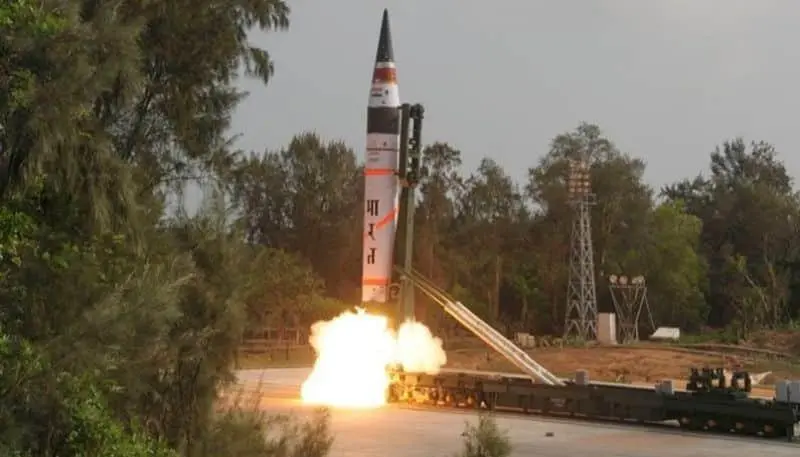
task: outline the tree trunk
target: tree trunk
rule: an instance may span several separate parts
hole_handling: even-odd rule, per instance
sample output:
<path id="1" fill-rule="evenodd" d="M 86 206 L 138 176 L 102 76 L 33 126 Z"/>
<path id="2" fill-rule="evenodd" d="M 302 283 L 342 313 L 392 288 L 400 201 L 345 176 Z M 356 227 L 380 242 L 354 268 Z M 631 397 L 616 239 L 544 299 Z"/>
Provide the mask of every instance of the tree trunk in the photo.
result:
<path id="1" fill-rule="evenodd" d="M 528 297 L 525 293 L 522 298 L 521 321 L 524 326 L 524 330 L 529 331 L 528 319 L 529 307 Z"/>
<path id="2" fill-rule="evenodd" d="M 436 255 L 435 248 L 439 241 L 437 236 L 433 236 L 431 241 L 429 245 L 428 268 L 428 277 L 433 281 L 435 280 L 434 276 L 435 256 Z"/>
<path id="3" fill-rule="evenodd" d="M 502 257 L 498 254 L 495 261 L 495 276 L 493 296 L 493 318 L 496 319 L 499 317 L 499 310 L 500 292 L 502 269 Z"/>

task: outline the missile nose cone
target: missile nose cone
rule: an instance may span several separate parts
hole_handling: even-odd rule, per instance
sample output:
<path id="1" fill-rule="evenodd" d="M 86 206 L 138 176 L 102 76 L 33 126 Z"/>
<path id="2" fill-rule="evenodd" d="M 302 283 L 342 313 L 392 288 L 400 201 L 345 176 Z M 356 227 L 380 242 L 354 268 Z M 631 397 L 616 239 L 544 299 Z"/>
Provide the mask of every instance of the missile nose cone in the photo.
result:
<path id="1" fill-rule="evenodd" d="M 384 9 L 383 14 L 376 57 L 376 62 L 394 62 L 393 49 L 392 45 L 388 9 Z"/>

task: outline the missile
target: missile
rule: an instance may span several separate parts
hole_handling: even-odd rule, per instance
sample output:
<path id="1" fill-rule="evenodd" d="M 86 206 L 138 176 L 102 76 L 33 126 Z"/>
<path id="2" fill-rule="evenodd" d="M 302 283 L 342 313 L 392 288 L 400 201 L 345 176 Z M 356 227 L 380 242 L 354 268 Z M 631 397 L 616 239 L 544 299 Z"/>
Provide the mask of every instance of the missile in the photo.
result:
<path id="1" fill-rule="evenodd" d="M 389 298 L 389 287 L 392 274 L 394 243 L 396 234 L 400 188 L 397 176 L 400 128 L 400 103 L 390 29 L 388 11 L 384 9 L 373 73 L 367 111 L 367 136 L 364 174 L 365 186 L 364 222 L 362 268 L 362 303 L 386 303 Z"/>

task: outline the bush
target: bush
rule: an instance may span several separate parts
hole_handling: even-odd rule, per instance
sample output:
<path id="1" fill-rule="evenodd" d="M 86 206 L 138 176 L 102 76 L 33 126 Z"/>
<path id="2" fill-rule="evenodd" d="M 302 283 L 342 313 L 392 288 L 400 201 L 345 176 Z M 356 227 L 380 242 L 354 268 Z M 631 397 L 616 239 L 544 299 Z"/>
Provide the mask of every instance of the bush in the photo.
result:
<path id="1" fill-rule="evenodd" d="M 242 409 L 230 409 L 217 417 L 210 432 L 204 436 L 201 452 L 194 454 L 203 457 L 323 457 L 327 455 L 333 442 L 328 411 L 320 410 L 310 421 L 300 422 L 289 416 L 284 415 L 270 416 L 258 411 L 250 411 Z"/>
<path id="2" fill-rule="evenodd" d="M 454 457 L 508 457 L 511 453 L 512 448 L 506 431 L 499 428 L 493 416 L 483 412 L 479 414 L 477 425 L 467 422 L 463 434 L 463 449 Z"/>
<path id="3" fill-rule="evenodd" d="M 32 457 L 57 455 L 61 457 L 175 457 L 174 453 L 163 444 L 143 434 L 130 424 L 124 424 L 112 414 L 96 381 L 92 376 L 79 377 L 63 371 L 56 371 L 36 349 L 24 340 L 14 339 L 0 333 L 0 451 L 1 456 Z"/>
<path id="4" fill-rule="evenodd" d="M 328 454 L 334 440 L 330 427 L 330 413 L 326 408 L 318 409 L 310 420 L 300 421 L 290 415 L 271 415 L 259 410 L 264 393 L 260 382 L 253 390 L 241 385 L 237 390 L 234 386 L 225 397 L 220 399 L 217 412 L 208 433 L 204 434 L 198 452 L 193 453 L 192 457 L 323 457 Z"/>

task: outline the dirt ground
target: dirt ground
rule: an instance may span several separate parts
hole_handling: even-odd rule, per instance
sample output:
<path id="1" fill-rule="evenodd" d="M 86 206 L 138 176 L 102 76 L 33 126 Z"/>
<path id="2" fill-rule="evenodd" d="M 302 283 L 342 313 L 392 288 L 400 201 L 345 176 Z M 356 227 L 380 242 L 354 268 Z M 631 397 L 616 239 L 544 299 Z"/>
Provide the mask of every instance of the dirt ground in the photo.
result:
<path id="1" fill-rule="evenodd" d="M 591 347 L 592 348 L 553 348 L 528 351 L 535 360 L 552 372 L 562 376 L 570 376 L 580 369 L 588 370 L 591 379 L 619 382 L 631 382 L 635 381 L 654 382 L 663 379 L 684 378 L 689 371 L 689 367 L 721 366 L 722 358 L 665 350 L 643 350 L 639 349 Z M 448 367 L 492 371 L 514 372 L 518 371 L 512 364 L 490 350 L 474 348 L 448 351 Z"/>
<path id="2" fill-rule="evenodd" d="M 565 377 L 572 377 L 577 370 L 587 370 L 592 380 L 648 385 L 652 385 L 659 380 L 673 379 L 677 388 L 684 388 L 690 369 L 706 367 L 731 369 L 745 369 L 756 375 L 760 373 L 772 372 L 763 378 L 758 386 L 754 386 L 754 395 L 771 397 L 774 382 L 779 379 L 800 379 L 800 366 L 772 360 L 749 358 L 721 353 L 685 350 L 679 348 L 637 347 L 622 346 L 610 347 L 597 346 L 582 348 L 567 347 L 530 350 L 529 354 L 539 363 L 555 374 Z M 480 348 L 448 350 L 448 368 L 507 372 L 519 372 L 513 365 L 491 350 Z"/>

